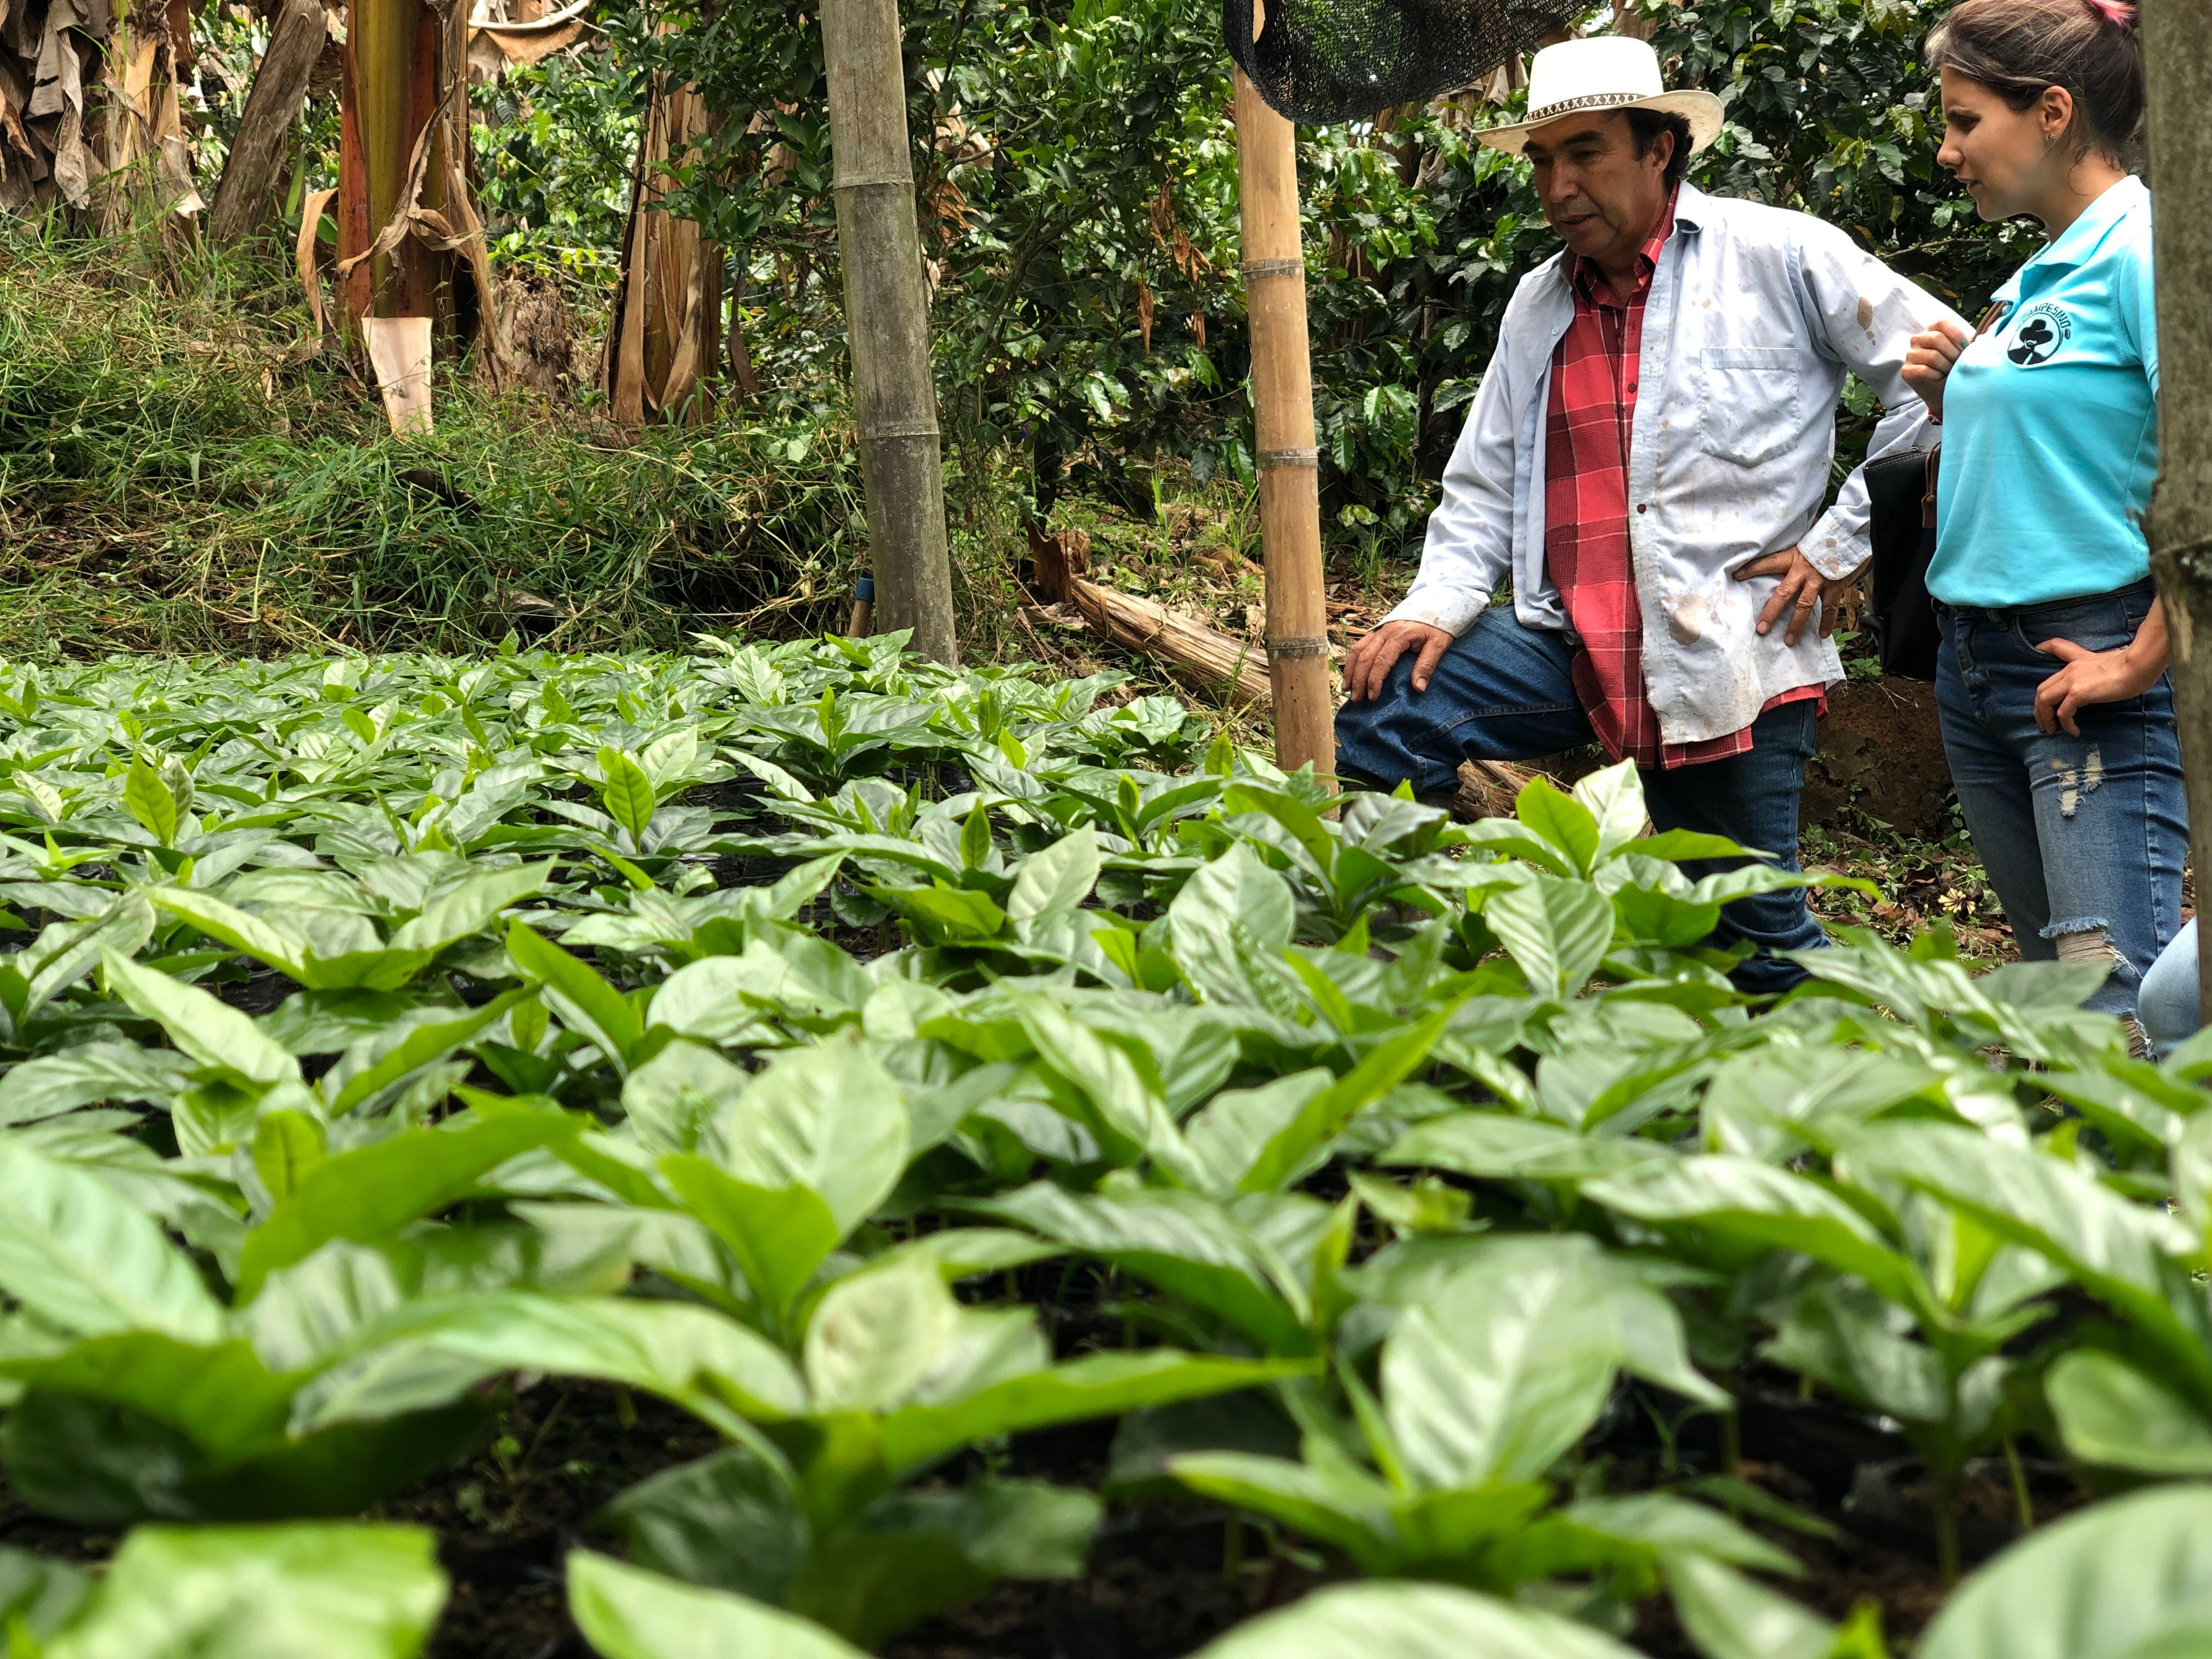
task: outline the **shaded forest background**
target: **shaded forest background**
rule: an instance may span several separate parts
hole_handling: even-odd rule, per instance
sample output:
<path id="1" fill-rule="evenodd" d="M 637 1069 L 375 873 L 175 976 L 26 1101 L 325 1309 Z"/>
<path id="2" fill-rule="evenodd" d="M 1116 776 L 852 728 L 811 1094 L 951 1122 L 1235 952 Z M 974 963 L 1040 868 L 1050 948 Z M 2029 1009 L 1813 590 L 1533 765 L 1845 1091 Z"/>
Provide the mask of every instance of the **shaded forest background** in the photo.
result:
<path id="1" fill-rule="evenodd" d="M 9 219 L 0 235 L 0 554 L 23 600 L 0 626 L 7 650 L 489 644 L 510 632 L 571 646 L 672 642 L 696 626 L 796 631 L 836 625 L 866 550 L 850 430 L 820 37 L 812 16 L 768 0 L 653 6 L 605 0 L 577 46 L 473 88 L 473 167 L 506 301 L 538 365 L 537 390 L 486 393 L 464 365 L 446 368 L 434 435 L 390 441 L 356 363 L 315 343 L 290 253 L 301 202 L 336 178 L 336 95 L 313 97 L 298 124 L 284 222 L 246 256 L 213 252 L 173 227 L 89 240 L 63 216 Z M 1207 0 L 908 0 L 908 82 L 965 626 L 982 654 L 1030 647 L 1013 629 L 1026 537 L 1042 526 L 1084 529 L 1114 578 L 1257 633 L 1256 542 L 1226 59 Z M 1516 280 L 1554 246 L 1522 173 L 1471 136 L 1520 101 L 1502 77 L 1485 90 L 1301 136 L 1325 532 L 1344 625 L 1406 578 L 1441 469 Z M 1936 134 L 1919 44 L 1941 7 L 1899 0 L 1676 6 L 1657 0 L 1642 17 L 1674 74 L 1727 100 L 1726 133 L 1692 172 L 1699 184 L 1817 213 L 1969 309 L 2027 250 L 1984 225 L 1933 161 Z M 667 202 L 722 251 L 727 356 L 671 422 L 619 427 L 599 388 L 599 343 L 617 281 L 639 131 L 654 86 L 696 86 L 714 115 L 702 146 L 667 171 Z M 219 172 L 268 25 L 230 0 L 198 9 L 186 116 L 201 177 Z"/>

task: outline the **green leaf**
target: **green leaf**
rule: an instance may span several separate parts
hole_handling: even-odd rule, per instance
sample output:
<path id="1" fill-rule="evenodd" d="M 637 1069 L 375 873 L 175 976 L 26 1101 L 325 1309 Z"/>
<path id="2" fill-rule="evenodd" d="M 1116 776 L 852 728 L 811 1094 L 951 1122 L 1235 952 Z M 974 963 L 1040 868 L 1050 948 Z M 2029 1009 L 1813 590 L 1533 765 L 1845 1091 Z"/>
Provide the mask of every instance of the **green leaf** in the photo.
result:
<path id="1" fill-rule="evenodd" d="M 408 1027 L 388 1048 L 374 1037 L 360 1053 L 366 1064 L 356 1064 L 356 1050 L 349 1050 L 319 1083 L 324 1091 L 335 1091 L 329 1102 L 331 1115 L 343 1115 L 394 1089 L 455 1052 L 533 994 L 529 989 L 516 989 L 452 1019 L 428 1021 Z"/>
<path id="2" fill-rule="evenodd" d="M 634 845 L 641 846 L 658 805 L 652 780 L 635 759 L 615 749 L 603 745 L 597 753 L 601 774 L 600 794 L 609 816 L 632 836 Z"/>
<path id="3" fill-rule="evenodd" d="M 57 1054 L 18 1062 L 0 1077 L 0 1125 L 17 1126 L 100 1103 L 135 1101 L 166 1103 L 187 1085 L 193 1068 L 187 1058 L 171 1050 L 145 1048 L 133 1043 L 95 1042 L 81 1044 Z"/>
<path id="4" fill-rule="evenodd" d="M 1223 1091 L 1190 1119 L 1183 1129 L 1192 1153 L 1209 1173 L 1208 1191 L 1223 1194 L 1237 1191 L 1248 1175 L 1264 1159 L 1271 1145 L 1290 1134 L 1308 1109 L 1338 1081 L 1327 1068 L 1316 1067 L 1278 1077 L 1253 1088 Z M 1304 1173 L 1319 1161 L 1310 1140 L 1291 1167 L 1294 1173 Z"/>
<path id="5" fill-rule="evenodd" d="M 988 895 L 981 891 L 940 885 L 922 887 L 877 886 L 871 890 L 914 925 L 925 942 L 953 944 L 993 939 L 1002 931 L 1008 917 Z"/>
<path id="6" fill-rule="evenodd" d="M 1577 994 L 1601 961 L 1613 939 L 1613 908 L 1601 890 L 1587 882 L 1537 874 L 1525 884 L 1496 891 L 1483 909 L 1483 915 L 1537 994 L 1563 1000 Z M 1595 846 L 1595 824 L 1590 829 L 1590 845 Z"/>
<path id="7" fill-rule="evenodd" d="M 2076 1350 L 2060 1358 L 2045 1376 L 2045 1393 L 2068 1452 L 2088 1463 L 2164 1476 L 2212 1476 L 2212 1425 L 2203 1413 L 2158 1382 L 2114 1355 L 2097 1350 Z"/>
<path id="8" fill-rule="evenodd" d="M 2212 1650 L 2212 1486 L 2185 1483 L 2104 1503 L 2039 1529 L 1983 1567 L 1942 1610 L 1915 1651 L 1916 1659 L 2174 1659 Z"/>
<path id="9" fill-rule="evenodd" d="M 2160 1344 L 2202 1397 L 2212 1402 L 2212 1331 L 2201 1291 L 2191 1285 L 2179 1257 L 2194 1253 L 2188 1230 L 2164 1211 L 2138 1205 L 2057 1158 L 1959 1126 L 1936 1123 L 1877 1125 L 1844 1142 L 1838 1157 L 1838 1171 L 1851 1179 L 1883 1176 L 1933 1194 L 2005 1239 L 2043 1255 L 2114 1306 Z"/>
<path id="10" fill-rule="evenodd" d="M 217 1652 L 228 1659 L 407 1659 L 420 1650 L 444 1602 L 447 1581 L 434 1559 L 435 1536 L 428 1528 L 296 1524 L 265 1527 L 140 1528 L 128 1537 L 85 1607 L 44 1650 L 44 1659 L 192 1659 Z"/>
<path id="11" fill-rule="evenodd" d="M 1434 1168 L 1481 1179 L 1583 1182 L 1668 1159 L 1674 1155 L 1659 1143 L 1634 1137 L 1583 1133 L 1540 1120 L 1514 1116 L 1499 1110 L 1475 1110 L 1453 1113 L 1414 1126 L 1376 1160 L 1387 1165 Z"/>
<path id="12" fill-rule="evenodd" d="M 1650 1163 L 1585 1184 L 1582 1190 L 1593 1201 L 1646 1222 L 1695 1224 L 1719 1233 L 1774 1248 L 1796 1251 L 1863 1279 L 1889 1300 L 1915 1309 L 1927 1305 L 1924 1288 L 1908 1260 L 1889 1246 L 1856 1211 L 1807 1178 L 1742 1157 L 1714 1153 Z"/>
<path id="13" fill-rule="evenodd" d="M 322 1127 L 305 1113 L 281 1109 L 262 1115 L 256 1127 L 250 1151 L 255 1170 L 272 1199 L 280 1201 L 293 1195 L 301 1180 L 325 1157 L 325 1138 Z"/>
<path id="14" fill-rule="evenodd" d="M 1381 1372 L 1386 1419 L 1408 1472 L 1431 1490 L 1529 1480 L 1541 1475 L 1595 1422 L 1625 1358 L 1619 1327 L 1601 1288 L 1570 1258 L 1530 1259 L 1512 1274 L 1460 1275 L 1443 1295 L 1402 1315 L 1386 1341 Z"/>
<path id="15" fill-rule="evenodd" d="M 1796 1297 L 1776 1334 L 1760 1350 L 1761 1356 L 1807 1376 L 1869 1410 L 1919 1427 L 1971 1428 L 1976 1411 L 1975 1370 L 1970 1366 L 1955 1393 L 1938 1352 L 1906 1334 L 1907 1316 L 1863 1283 L 1844 1278 L 1818 1283 Z M 2002 1362 L 1983 1361 L 1979 1377 Z"/>
<path id="16" fill-rule="evenodd" d="M 153 1330 L 137 1330 L 86 1339 L 57 1354 L 6 1360 L 7 1374 L 33 1391 L 27 1397 L 33 1407 L 9 1419 L 11 1477 L 19 1486 L 38 1485 L 40 1473 L 24 1455 L 26 1437 L 38 1439 L 37 1459 L 58 1452 L 63 1464 L 69 1462 L 65 1434 L 35 1432 L 36 1403 L 60 1399 L 120 1407 L 179 1431 L 182 1440 L 218 1458 L 233 1459 L 282 1433 L 293 1388 L 289 1381 L 274 1376 L 247 1343 L 239 1340 L 187 1342 Z M 167 1500 L 156 1511 L 172 1518 L 191 1513 L 191 1505 L 176 1504 L 180 1474 L 158 1455 L 131 1460 L 145 1464 L 145 1489 L 167 1487 Z M 81 1461 L 70 1471 L 81 1491 L 65 1502 L 98 1501 L 94 1492 L 113 1471 Z"/>
<path id="17" fill-rule="evenodd" d="M 102 964 L 109 983 L 131 1009 L 160 1024 L 177 1048 L 202 1065 L 230 1073 L 249 1082 L 268 1085 L 300 1077 L 299 1062 L 288 1050 L 262 1032 L 251 1017 L 195 987 L 183 984 L 158 970 L 140 966 L 108 946 L 102 949 Z"/>
<path id="18" fill-rule="evenodd" d="M 86 1574 L 65 1562 L 45 1559 L 15 1548 L 0 1548 L 0 1629 L 19 1624 L 35 1640 L 45 1641 L 82 1606 L 92 1586 Z"/>
<path id="19" fill-rule="evenodd" d="M 1572 785 L 1571 797 L 1590 813 L 1599 830 L 1594 862 L 1605 860 L 1641 836 L 1650 818 L 1640 775 L 1633 762 L 1623 761 L 1586 775 Z"/>
<path id="20" fill-rule="evenodd" d="M 806 1620 L 725 1591 L 697 1589 L 598 1554 L 574 1550 L 566 1559 L 569 1611 L 580 1632 L 604 1659 L 866 1659 L 862 1651 Z"/>
<path id="21" fill-rule="evenodd" d="M 204 893 L 177 887 L 158 887 L 147 890 L 147 897 L 155 906 L 185 920 L 203 934 L 264 962 L 297 981 L 304 978 L 308 941 L 292 930 L 252 915 Z"/>
<path id="22" fill-rule="evenodd" d="M 732 1249 L 753 1293 L 770 1313 L 780 1316 L 789 1309 L 846 1234 L 819 1194 L 803 1186 L 766 1187 L 738 1180 L 718 1165 L 696 1155 L 678 1154 L 665 1157 L 659 1164 L 663 1176 L 690 1212 Z"/>
<path id="23" fill-rule="evenodd" d="M 1335 1137 L 1354 1116 L 1386 1095 L 1424 1064 L 1459 1005 L 1454 1002 L 1441 1005 L 1370 1048 L 1352 1070 L 1301 1104 L 1294 1114 L 1270 1133 L 1236 1181 L 1237 1188 L 1247 1192 L 1275 1191 L 1290 1184 L 1328 1141 Z"/>
<path id="24" fill-rule="evenodd" d="M 1600 825 L 1590 807 L 1579 799 L 1562 793 L 1549 779 L 1540 774 L 1531 777 L 1516 798 L 1516 815 L 1522 824 L 1533 830 L 1566 857 L 1575 874 L 1588 877 L 1595 864 L 1601 844 Z"/>
<path id="25" fill-rule="evenodd" d="M 988 811 L 979 799 L 963 823 L 959 841 L 960 857 L 963 866 L 969 870 L 981 870 L 988 864 L 994 846 L 994 839 Z"/>
<path id="26" fill-rule="evenodd" d="M 779 1603 L 812 1547 L 811 1529 L 787 1470 L 778 1468 L 742 1443 L 659 1473 L 622 1492 L 593 1518 L 592 1525 L 618 1533 L 635 1565 L 693 1584 Z"/>
<path id="27" fill-rule="evenodd" d="M 248 1234 L 237 1273 L 239 1299 L 250 1300 L 271 1271 L 302 1260 L 331 1238 L 378 1243 L 409 1224 L 435 1212 L 473 1190 L 488 1173 L 523 1152 L 576 1137 L 583 1126 L 576 1120 L 555 1115 L 522 1114 L 451 1127 L 404 1133 L 331 1157 L 304 1175 L 290 1196 L 277 1204 L 264 1224 Z"/>
<path id="28" fill-rule="evenodd" d="M 987 1213 L 1018 1222 L 1072 1249 L 1083 1250 L 1224 1319 L 1275 1354 L 1310 1352 L 1304 1293 L 1286 1261 L 1222 1204 L 1194 1195 L 1161 1188 L 1122 1194 L 1077 1196 L 1047 1181 L 975 1206 Z"/>
<path id="29" fill-rule="evenodd" d="M 1134 1410 L 1250 1387 L 1311 1370 L 1310 1364 L 1289 1361 L 1250 1361 L 1156 1349 L 1135 1352 L 1096 1354 L 1045 1370 L 1013 1376 L 945 1404 L 908 1406 L 882 1419 L 881 1441 L 885 1467 L 896 1474 L 930 1462 L 978 1439 L 1096 1418 L 1117 1416 Z"/>
<path id="30" fill-rule="evenodd" d="M 719 1403 L 730 1402 L 743 1417 L 769 1422 L 796 1415 L 805 1405 L 799 1378 L 781 1351 L 755 1331 L 712 1310 L 682 1302 L 611 1297 L 563 1297 L 511 1290 L 414 1299 L 355 1330 L 325 1370 L 301 1391 L 292 1411 L 295 1430 L 385 1418 L 442 1402 L 490 1375 L 529 1370 L 622 1384 L 657 1393 L 733 1434 L 749 1431 Z"/>
<path id="31" fill-rule="evenodd" d="M 625 1071 L 644 1031 L 638 1010 L 582 961 L 518 921 L 511 922 L 507 939 L 507 952 L 522 972 L 544 985 L 549 1000 L 565 1023 L 599 1046 L 617 1069 Z"/>
<path id="32" fill-rule="evenodd" d="M 1651 1551 L 1662 1555 L 1692 1555 L 1700 1559 L 1779 1575 L 1796 1575 L 1803 1571 L 1796 1559 L 1716 1509 L 1663 1492 L 1649 1492 L 1620 1496 L 1582 1498 L 1557 1512 L 1564 1524 L 1595 1536 Z"/>
<path id="33" fill-rule="evenodd" d="M 1102 860 L 1093 829 L 1086 824 L 1068 833 L 1050 847 L 1024 860 L 1018 871 L 1006 902 L 1006 915 L 1018 923 L 1078 908 L 1097 884 Z"/>
<path id="34" fill-rule="evenodd" d="M 1390 1487 L 1362 1468 L 1339 1462 L 1319 1467 L 1283 1458 L 1231 1451 L 1186 1453 L 1169 1459 L 1167 1468 L 1173 1479 L 1198 1495 L 1256 1514 L 1346 1554 L 1366 1572 L 1387 1573 L 1408 1565 L 1391 1513 L 1395 1495 Z"/>
<path id="35" fill-rule="evenodd" d="M 169 1241 L 158 1221 L 92 1172 L 43 1157 L 15 1135 L 0 1136 L 0 1285 L 23 1307 L 62 1329 L 89 1335 L 140 1329 L 167 1334 L 187 1343 L 211 1343 L 220 1334 L 222 1313 L 189 1259 Z"/>
<path id="36" fill-rule="evenodd" d="M 1420 1583 L 1376 1583 L 1338 1587 L 1315 1591 L 1291 1607 L 1248 1621 L 1199 1650 L 1193 1659 L 1634 1659 L 1633 1651 L 1586 1625 L 1456 1588 Z"/>
<path id="37" fill-rule="evenodd" d="M 850 1034 L 777 1056 L 715 1122 L 714 1129 L 721 1165 L 737 1179 L 762 1188 L 804 1187 L 819 1196 L 842 1233 L 858 1226 L 888 1197 L 906 1166 L 909 1127 L 903 1090 L 862 1042 Z"/>
<path id="38" fill-rule="evenodd" d="M 924 1263 L 914 1262 L 849 1276 L 831 1285 L 812 1314 L 805 1339 L 803 1365 L 817 1413 L 886 1411 L 909 1395 L 934 1368 L 959 1324 L 959 1310 L 940 1277 Z"/>
<path id="39" fill-rule="evenodd" d="M 173 792 L 155 769 L 149 765 L 143 756 L 135 755 L 126 776 L 123 800 L 132 817 L 165 848 L 174 847 L 179 818 L 179 805 Z"/>
<path id="40" fill-rule="evenodd" d="M 550 866 L 520 866 L 510 869 L 492 871 L 468 878 L 394 932 L 389 943 L 394 951 L 431 953 L 485 930 L 509 907 L 543 890 L 550 873 Z"/>
<path id="41" fill-rule="evenodd" d="M 1836 1628 L 1796 1603 L 1708 1555 L 1686 1552 L 1670 1554 L 1664 1567 L 1668 1585 L 1684 1630 L 1705 1659 L 1829 1659 L 1836 1646 Z"/>
<path id="42" fill-rule="evenodd" d="M 1278 955 L 1291 943 L 1295 921 L 1295 905 L 1289 882 L 1266 865 L 1248 844 L 1240 842 L 1194 874 L 1172 900 L 1166 916 L 1169 940 L 1179 966 L 1209 1000 L 1249 1001 L 1254 995 L 1238 957 L 1238 944 L 1261 956 Z"/>
<path id="43" fill-rule="evenodd" d="M 872 1649 L 917 1620 L 957 1606 L 1002 1578 L 1065 1579 L 1081 1576 L 1102 1510 L 1096 1496 L 1035 1482 L 998 1480 L 975 1478 L 957 1490 L 893 1492 L 877 1500 L 858 1521 L 821 1540 L 787 1592 L 788 1605 L 849 1639 Z"/>

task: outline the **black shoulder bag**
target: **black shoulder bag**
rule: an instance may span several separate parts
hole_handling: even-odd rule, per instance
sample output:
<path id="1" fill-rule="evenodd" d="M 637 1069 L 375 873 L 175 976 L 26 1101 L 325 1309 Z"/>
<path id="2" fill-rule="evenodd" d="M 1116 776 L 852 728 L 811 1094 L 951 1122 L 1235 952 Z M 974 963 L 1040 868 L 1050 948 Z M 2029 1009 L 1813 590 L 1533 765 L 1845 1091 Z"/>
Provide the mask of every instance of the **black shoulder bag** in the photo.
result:
<path id="1" fill-rule="evenodd" d="M 1870 501 L 1871 576 L 1866 617 L 1875 636 L 1884 675 L 1931 682 L 1935 678 L 1940 635 L 1933 605 L 1926 588 L 1926 574 L 1936 544 L 1936 491 L 1941 447 L 1895 453 L 1868 463 L 1863 469 Z"/>

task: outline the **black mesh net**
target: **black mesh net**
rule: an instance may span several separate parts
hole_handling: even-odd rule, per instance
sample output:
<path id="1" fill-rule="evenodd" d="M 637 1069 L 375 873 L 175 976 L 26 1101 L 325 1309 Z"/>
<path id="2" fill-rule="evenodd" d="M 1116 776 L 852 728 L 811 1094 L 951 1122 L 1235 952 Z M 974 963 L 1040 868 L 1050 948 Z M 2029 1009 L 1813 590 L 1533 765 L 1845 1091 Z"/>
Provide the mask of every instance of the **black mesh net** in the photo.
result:
<path id="1" fill-rule="evenodd" d="M 1576 10 L 1562 0 L 1266 0 L 1264 26 L 1256 42 L 1253 37 L 1254 0 L 1224 0 L 1224 35 L 1232 56 L 1271 107 L 1295 121 L 1316 125 L 1372 116 L 1387 108 L 1419 101 L 1478 82 L 1513 55 L 1533 50 L 1545 37 L 1565 30 Z"/>

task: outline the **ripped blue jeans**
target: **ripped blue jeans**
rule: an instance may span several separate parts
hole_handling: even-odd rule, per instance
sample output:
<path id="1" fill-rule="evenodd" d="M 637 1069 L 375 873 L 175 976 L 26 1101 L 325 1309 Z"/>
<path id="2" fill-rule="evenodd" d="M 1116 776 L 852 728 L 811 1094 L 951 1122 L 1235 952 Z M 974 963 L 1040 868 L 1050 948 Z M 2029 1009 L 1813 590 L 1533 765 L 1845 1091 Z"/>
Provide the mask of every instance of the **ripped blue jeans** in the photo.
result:
<path id="1" fill-rule="evenodd" d="M 2132 1017 L 2142 975 L 2181 928 L 2181 878 L 2187 846 L 2186 815 L 2172 690 L 2166 676 L 2140 698 L 2078 709 L 2079 737 L 2039 732 L 2033 714 L 2036 688 L 2062 665 L 2035 647 L 2049 639 L 2067 639 L 2094 653 L 2120 648 L 2135 636 L 2156 595 L 2148 580 L 2112 593 L 2002 611 L 1937 605 L 1944 646 L 1939 655 L 1936 690 L 1948 758 L 1967 826 L 2025 960 L 2106 961 L 2111 972 L 2090 1007 Z"/>

